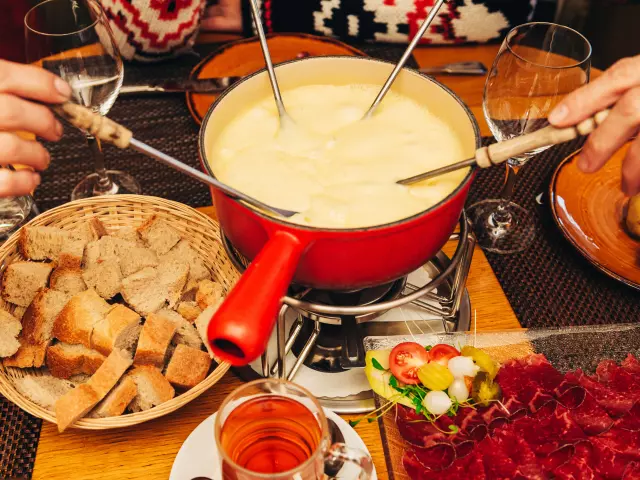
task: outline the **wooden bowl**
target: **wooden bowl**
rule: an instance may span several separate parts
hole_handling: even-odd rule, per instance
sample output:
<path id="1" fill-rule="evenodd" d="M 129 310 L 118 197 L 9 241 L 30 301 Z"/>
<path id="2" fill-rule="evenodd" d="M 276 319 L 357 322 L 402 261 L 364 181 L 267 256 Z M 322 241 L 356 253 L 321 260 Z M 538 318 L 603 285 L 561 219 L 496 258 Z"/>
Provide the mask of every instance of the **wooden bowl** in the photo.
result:
<path id="1" fill-rule="evenodd" d="M 99 218 L 110 231 L 127 226 L 137 227 L 154 215 L 168 221 L 199 254 L 215 280 L 228 292 L 240 276 L 226 255 L 222 246 L 219 226 L 214 220 L 192 208 L 182 204 L 156 197 L 133 195 L 115 195 L 74 201 L 48 211 L 29 222 L 28 226 L 54 226 L 67 230 L 93 217 Z M 72 427 L 91 430 L 101 430 L 130 426 L 161 417 L 178 409 L 196 398 L 219 381 L 230 368 L 228 362 L 218 363 L 214 361 L 210 373 L 200 384 L 162 404 L 142 412 L 100 419 L 84 418 L 74 423 Z M 0 393 L 24 410 L 37 417 L 55 423 L 55 413 L 38 405 L 20 393 L 14 385 L 13 380 L 21 377 L 42 375 L 41 369 L 22 369 L 0 365 Z M 17 248 L 19 231 L 0 247 L 0 263 L 3 267 L 15 261 L 24 260 Z M 0 307 L 13 313 L 14 307 L 0 299 Z"/>
<path id="2" fill-rule="evenodd" d="M 636 289 L 640 289 L 640 242 L 630 236 L 625 227 L 625 218 L 628 199 L 621 190 L 621 164 L 630 145 L 629 143 L 615 153 L 599 172 L 589 174 L 581 172 L 576 165 L 580 151 L 576 152 L 564 160 L 555 171 L 550 187 L 550 193 L 552 216 L 563 234 L 578 250 L 591 263 L 606 274 Z"/>
<path id="3" fill-rule="evenodd" d="M 223 76 L 245 76 L 265 68 L 264 58 L 257 38 L 249 38 L 226 44 L 203 59 L 192 71 L 190 77 L 196 79 L 213 78 Z M 273 34 L 267 35 L 269 47 L 273 63 L 276 64 L 295 59 L 300 54 L 304 52 L 310 56 L 367 56 L 364 52 L 336 40 L 326 37 L 320 37 L 295 33 L 297 34 Z M 195 121 L 200 124 L 211 105 L 218 96 L 214 94 L 199 94 L 187 93 L 187 105 Z"/>

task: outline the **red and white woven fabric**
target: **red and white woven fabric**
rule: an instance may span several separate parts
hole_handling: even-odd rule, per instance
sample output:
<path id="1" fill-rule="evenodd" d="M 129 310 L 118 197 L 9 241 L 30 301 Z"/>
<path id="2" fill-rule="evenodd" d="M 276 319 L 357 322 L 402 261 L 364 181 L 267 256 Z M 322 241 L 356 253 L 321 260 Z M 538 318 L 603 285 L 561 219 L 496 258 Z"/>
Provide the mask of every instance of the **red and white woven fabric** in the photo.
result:
<path id="1" fill-rule="evenodd" d="M 109 20 L 118 46 L 123 57 L 128 60 L 155 61 L 174 56 L 190 48 L 198 31 L 201 16 L 207 0 L 100 0 Z"/>

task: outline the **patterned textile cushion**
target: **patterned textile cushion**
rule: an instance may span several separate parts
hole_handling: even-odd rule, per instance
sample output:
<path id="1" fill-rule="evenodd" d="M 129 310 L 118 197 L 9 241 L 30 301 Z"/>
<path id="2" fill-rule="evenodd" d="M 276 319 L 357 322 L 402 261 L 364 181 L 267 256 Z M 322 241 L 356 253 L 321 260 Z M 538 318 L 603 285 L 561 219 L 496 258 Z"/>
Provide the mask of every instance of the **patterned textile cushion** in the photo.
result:
<path id="1" fill-rule="evenodd" d="M 191 48 L 198 30 L 200 19 L 207 0 L 100 0 L 109 20 L 118 46 L 123 57 L 128 60 L 155 61 L 172 57 Z"/>
<path id="2" fill-rule="evenodd" d="M 264 23 L 268 32 L 301 32 L 338 37 L 343 41 L 392 42 L 407 43 L 416 33 L 435 0 L 257 0 L 261 4 Z M 421 41 L 422 44 L 446 44 L 483 43 L 502 38 L 512 27 L 531 20 L 537 0 L 451 0 L 443 6 L 439 15 Z M 244 13 L 245 34 L 253 34 L 254 29 L 249 15 Z M 245 1 L 242 8 L 248 12 L 248 6 Z"/>

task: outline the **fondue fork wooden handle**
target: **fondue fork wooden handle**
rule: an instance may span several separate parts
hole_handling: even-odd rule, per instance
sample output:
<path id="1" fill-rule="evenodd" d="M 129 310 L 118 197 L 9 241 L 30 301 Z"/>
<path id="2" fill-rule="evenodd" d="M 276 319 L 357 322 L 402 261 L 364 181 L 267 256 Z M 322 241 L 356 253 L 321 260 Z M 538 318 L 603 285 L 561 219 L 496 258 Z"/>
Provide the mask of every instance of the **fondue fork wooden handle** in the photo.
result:
<path id="1" fill-rule="evenodd" d="M 51 107 L 55 112 L 75 126 L 101 140 L 113 144 L 122 149 L 129 147 L 199 181 L 222 191 L 233 198 L 241 200 L 258 208 L 286 218 L 294 216 L 297 212 L 270 206 L 219 181 L 215 178 L 182 162 L 134 138 L 131 131 L 110 119 L 102 116 L 81 105 L 68 102 L 63 104 Z"/>
<path id="2" fill-rule="evenodd" d="M 487 168 L 504 162 L 511 158 L 539 148 L 563 143 L 591 133 L 607 118 L 610 110 L 606 109 L 597 113 L 593 116 L 572 127 L 560 128 L 548 126 L 534 132 L 493 144 L 487 147 L 481 147 L 475 152 L 475 157 L 405 179 L 398 181 L 399 184 L 408 185 L 467 167 L 475 165 L 481 168 Z"/>

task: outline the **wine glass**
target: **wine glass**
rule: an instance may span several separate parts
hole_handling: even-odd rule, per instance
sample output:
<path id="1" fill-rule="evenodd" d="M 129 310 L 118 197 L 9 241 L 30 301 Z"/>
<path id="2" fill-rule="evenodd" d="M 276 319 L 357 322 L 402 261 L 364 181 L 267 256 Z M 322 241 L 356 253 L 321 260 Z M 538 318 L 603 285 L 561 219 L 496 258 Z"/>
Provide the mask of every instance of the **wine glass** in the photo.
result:
<path id="1" fill-rule="evenodd" d="M 71 85 L 73 101 L 105 116 L 117 98 L 123 80 L 123 65 L 104 12 L 96 0 L 47 0 L 30 9 L 25 16 L 25 45 L 27 61 L 38 64 L 63 78 Z M 106 169 L 100 141 L 91 135 L 86 135 L 95 165 L 95 172 L 84 177 L 71 194 L 71 200 L 95 196 L 122 193 L 140 194 L 142 188 L 131 175 L 121 171 Z"/>
<path id="2" fill-rule="evenodd" d="M 591 46 L 586 38 L 571 28 L 551 23 L 534 22 L 517 26 L 508 33 L 501 47 L 486 81 L 483 102 L 483 111 L 491 132 L 499 142 L 535 131 L 548 125 L 547 116 L 566 95 L 589 81 Z M 507 160 L 507 171 L 501 198 L 480 201 L 467 209 L 479 244 L 486 251 L 501 254 L 515 253 L 525 250 L 533 241 L 536 233 L 535 220 L 529 211 L 511 201 L 518 171 L 528 160 L 549 147 L 544 147 Z"/>

